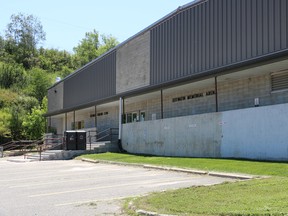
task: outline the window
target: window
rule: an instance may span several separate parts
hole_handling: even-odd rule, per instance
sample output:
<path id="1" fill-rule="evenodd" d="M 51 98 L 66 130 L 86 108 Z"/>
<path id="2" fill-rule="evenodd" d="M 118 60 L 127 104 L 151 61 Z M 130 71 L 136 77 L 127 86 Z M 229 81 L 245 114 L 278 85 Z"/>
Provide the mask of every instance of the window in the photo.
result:
<path id="1" fill-rule="evenodd" d="M 71 123 L 71 126 L 72 130 L 83 129 L 85 127 L 85 123 L 83 119 L 82 121 L 76 121 L 74 125 L 74 122 Z"/>
<path id="2" fill-rule="evenodd" d="M 283 71 L 274 73 L 271 74 L 271 89 L 273 93 L 273 91 L 288 90 L 288 70 Z"/>
<path id="3" fill-rule="evenodd" d="M 126 116 L 126 123 L 131 123 L 132 121 L 132 113 L 127 113 Z"/>
<path id="4" fill-rule="evenodd" d="M 145 121 L 145 111 L 141 111 L 140 114 L 140 122 Z"/>
<path id="5" fill-rule="evenodd" d="M 132 120 L 133 122 L 137 122 L 138 120 L 138 116 L 136 112 L 132 113 Z"/>
<path id="6" fill-rule="evenodd" d="M 145 111 L 138 111 L 136 112 L 137 111 L 129 113 L 124 114 L 123 123 L 129 123 L 134 122 L 145 121 L 145 115 L 146 117 Z"/>

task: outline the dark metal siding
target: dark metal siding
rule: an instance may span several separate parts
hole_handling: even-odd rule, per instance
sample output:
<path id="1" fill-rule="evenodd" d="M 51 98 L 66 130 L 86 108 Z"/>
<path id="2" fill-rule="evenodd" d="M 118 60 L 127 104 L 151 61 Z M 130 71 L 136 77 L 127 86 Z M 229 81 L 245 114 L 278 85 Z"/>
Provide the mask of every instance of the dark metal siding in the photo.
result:
<path id="1" fill-rule="evenodd" d="M 192 7 L 181 12 L 155 27 L 151 31 L 151 85 L 155 85 L 183 77 L 207 71 L 213 69 L 259 57 L 267 54 L 287 49 L 288 39 L 288 24 L 287 20 L 288 0 L 210 0 Z"/>
<path id="2" fill-rule="evenodd" d="M 69 108 L 74 106 L 78 106 L 84 104 L 116 95 L 116 52 L 112 52 L 112 53 L 100 59 L 96 62 L 85 67 L 75 75 L 64 81 L 64 108 Z"/>

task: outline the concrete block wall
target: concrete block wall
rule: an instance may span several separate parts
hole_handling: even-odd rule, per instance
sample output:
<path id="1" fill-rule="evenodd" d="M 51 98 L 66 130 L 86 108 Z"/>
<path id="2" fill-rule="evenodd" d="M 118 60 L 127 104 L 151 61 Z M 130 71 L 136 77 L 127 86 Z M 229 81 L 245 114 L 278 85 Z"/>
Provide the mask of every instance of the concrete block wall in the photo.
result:
<path id="1" fill-rule="evenodd" d="M 104 130 L 111 127 L 117 128 L 119 127 L 118 122 L 119 116 L 119 111 L 118 107 L 108 107 L 110 108 L 98 109 L 97 108 L 97 113 L 101 113 L 108 112 L 108 115 L 97 116 L 97 124 L 96 126 L 98 131 Z M 90 117 L 91 114 L 94 114 L 94 112 L 83 112 L 80 110 L 75 112 L 75 122 L 84 120 L 84 124 L 85 128 L 95 128 L 95 117 Z M 73 112 L 70 112 L 67 116 L 67 129 L 71 131 L 71 125 L 73 121 Z"/>
<path id="2" fill-rule="evenodd" d="M 63 109 L 63 92 L 64 94 L 63 87 L 63 82 L 61 82 L 56 85 L 48 90 L 48 108 L 49 112 L 51 112 Z"/>
<path id="3" fill-rule="evenodd" d="M 276 104 L 287 103 L 288 101 L 288 91 L 276 92 L 275 93 L 271 92 L 271 79 L 269 74 L 266 75 L 253 77 L 243 78 L 238 80 L 221 82 L 218 83 L 218 101 L 219 111 L 224 111 L 228 110 L 241 109 L 245 108 L 254 107 L 254 99 L 259 97 L 260 106 L 264 106 Z"/>
<path id="4" fill-rule="evenodd" d="M 163 112 L 164 118 L 168 118 L 180 116 L 192 115 L 206 113 L 215 112 L 216 110 L 216 102 L 215 95 L 206 95 L 207 90 L 208 91 L 215 90 L 215 86 L 209 86 L 211 87 L 202 88 L 195 90 L 188 90 L 175 92 L 172 94 L 166 94 L 164 90 L 163 97 Z M 199 93 L 203 93 L 203 97 L 194 98 L 188 99 L 189 94 L 190 95 L 196 94 Z M 184 96 L 185 100 L 181 101 L 173 102 L 173 98 L 181 97 Z"/>
<path id="5" fill-rule="evenodd" d="M 265 160 L 271 160 L 288 161 L 288 103 L 284 104 L 259 107 L 212 113 L 171 118 L 160 120 L 133 123 L 123 125 L 122 136 L 122 142 L 123 148 L 129 152 L 134 153 L 171 156 L 194 157 L 206 157 L 241 158 Z"/>
<path id="6" fill-rule="evenodd" d="M 52 117 L 51 120 L 51 127 L 55 128 L 56 129 L 56 133 L 59 134 L 63 134 L 64 132 L 64 119 L 61 117 Z"/>
<path id="7" fill-rule="evenodd" d="M 104 112 L 108 112 L 108 115 L 97 116 L 97 131 L 102 131 L 109 128 L 118 128 L 119 126 L 119 108 L 117 107 L 109 107 L 111 108 L 101 109 L 97 109 L 97 113 Z"/>
<path id="8" fill-rule="evenodd" d="M 156 115 L 156 119 L 161 119 L 161 105 L 160 90 L 159 92 L 159 96 L 156 96 L 152 98 L 145 100 L 144 98 L 142 101 L 138 102 L 129 103 L 125 103 L 124 108 L 124 112 L 127 113 L 137 112 L 141 111 L 145 111 L 146 113 L 145 121 L 146 120 L 152 120 L 152 115 Z"/>
<path id="9" fill-rule="evenodd" d="M 116 94 L 131 90 L 150 85 L 150 31 L 145 33 L 130 41 L 122 47 L 117 50 L 116 59 Z"/>

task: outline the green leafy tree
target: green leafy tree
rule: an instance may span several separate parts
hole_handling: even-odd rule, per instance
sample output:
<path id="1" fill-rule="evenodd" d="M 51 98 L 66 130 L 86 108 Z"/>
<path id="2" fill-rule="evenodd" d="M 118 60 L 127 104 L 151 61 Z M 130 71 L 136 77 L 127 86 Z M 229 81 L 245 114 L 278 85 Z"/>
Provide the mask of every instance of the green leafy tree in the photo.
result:
<path id="1" fill-rule="evenodd" d="M 13 85 L 18 87 L 22 87 L 25 85 L 26 81 L 26 75 L 24 69 L 20 66 L 16 64 L 10 65 L 12 64 L 0 63 L 0 87 L 5 88 L 7 89 L 12 87 Z"/>
<path id="2" fill-rule="evenodd" d="M 36 140 L 41 138 L 45 132 L 45 128 L 46 122 L 45 117 L 43 116 L 47 111 L 47 98 L 45 97 L 44 96 L 41 106 L 37 106 L 33 108 L 32 107 L 32 112 L 26 115 L 23 121 L 23 127 L 25 135 L 25 137 L 30 138 L 28 139 Z"/>
<path id="3" fill-rule="evenodd" d="M 35 63 L 35 57 L 37 53 L 37 45 L 46 39 L 46 35 L 43 29 L 42 25 L 38 19 L 32 15 L 27 16 L 21 13 L 11 16 L 11 22 L 7 25 L 6 34 L 6 42 L 5 48 L 6 52 L 14 56 L 15 61 L 22 64 L 27 69 L 31 68 Z"/>
<path id="4" fill-rule="evenodd" d="M 64 50 L 65 51 L 60 51 L 56 49 L 45 49 L 41 47 L 39 50 L 39 54 L 37 66 L 44 70 L 48 71 L 49 72 L 58 72 L 62 71 L 64 67 L 71 69 L 75 69 L 74 65 L 73 64 L 73 59 L 71 54 Z"/>
<path id="5" fill-rule="evenodd" d="M 13 105 L 10 110 L 11 116 L 9 123 L 9 127 L 11 134 L 12 139 L 15 140 L 19 140 L 23 138 L 23 129 L 22 125 L 23 121 L 23 118 L 25 114 L 24 110 L 21 106 Z"/>
<path id="6" fill-rule="evenodd" d="M 69 75 L 73 72 L 73 69 L 66 67 L 68 66 L 63 66 L 60 72 L 59 73 L 60 77 L 63 78 L 67 77 Z"/>
<path id="7" fill-rule="evenodd" d="M 6 138 L 11 136 L 11 134 L 9 126 L 10 118 L 11 120 L 11 115 L 8 109 L 7 108 L 5 109 L 0 109 L 0 137 Z"/>
<path id="8" fill-rule="evenodd" d="M 33 69 L 29 71 L 28 80 L 28 86 L 26 90 L 27 94 L 31 96 L 36 98 L 39 102 L 40 103 L 47 94 L 47 90 L 52 84 L 52 77 L 47 74 L 47 72 L 41 69 L 37 68 L 33 68 Z"/>
<path id="9" fill-rule="evenodd" d="M 100 56 L 111 49 L 118 45 L 119 43 L 116 38 L 110 35 L 108 35 L 102 34 L 101 37 L 102 41 L 103 41 L 100 46 L 98 50 L 98 56 Z"/>
<path id="10" fill-rule="evenodd" d="M 3 56 L 5 53 L 5 42 L 4 38 L 0 35 L 0 56 Z"/>
<path id="11" fill-rule="evenodd" d="M 98 57 L 102 54 L 106 52 L 110 49 L 114 47 L 118 44 L 118 43 L 115 37 L 109 36 L 101 35 L 101 41 L 99 38 L 99 34 L 95 29 L 91 32 L 87 32 L 85 35 L 85 38 L 81 40 L 79 44 L 73 49 L 75 53 L 74 59 L 76 63 L 77 66 L 80 67 L 86 64 L 94 59 Z"/>
<path id="12" fill-rule="evenodd" d="M 16 103 L 15 102 L 19 96 L 16 92 L 14 92 L 9 89 L 1 89 L 0 87 L 0 109 L 8 108 L 12 106 L 12 105 Z"/>

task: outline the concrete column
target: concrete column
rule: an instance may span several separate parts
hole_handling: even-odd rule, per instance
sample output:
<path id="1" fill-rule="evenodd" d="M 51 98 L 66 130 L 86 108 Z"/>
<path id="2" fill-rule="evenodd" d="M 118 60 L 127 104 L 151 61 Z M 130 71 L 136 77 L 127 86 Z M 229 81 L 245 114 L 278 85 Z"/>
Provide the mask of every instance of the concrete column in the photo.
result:
<path id="1" fill-rule="evenodd" d="M 76 118 L 76 113 L 74 109 L 73 114 L 73 125 L 74 125 L 72 129 L 73 130 L 77 129 L 76 128 L 75 122 Z"/>
<path id="2" fill-rule="evenodd" d="M 119 101 L 119 131 L 118 140 L 121 140 L 122 130 L 122 119 L 124 107 L 123 106 L 123 100 L 120 96 Z"/>
<path id="3" fill-rule="evenodd" d="M 65 113 L 65 132 L 67 129 L 67 113 Z"/>
<path id="4" fill-rule="evenodd" d="M 97 128 L 97 106 L 95 106 L 95 118 L 94 116 L 95 120 L 94 118 L 95 122 L 94 121 L 95 124 L 95 128 Z"/>

